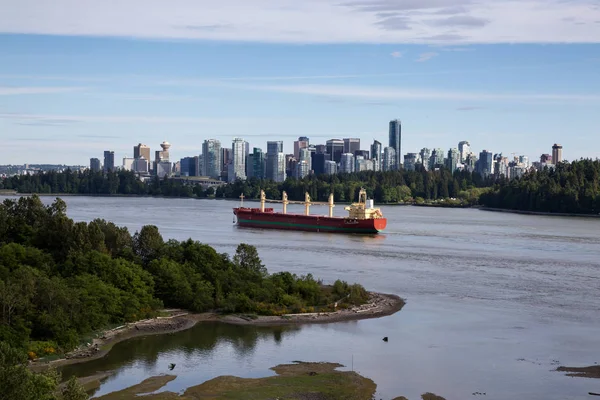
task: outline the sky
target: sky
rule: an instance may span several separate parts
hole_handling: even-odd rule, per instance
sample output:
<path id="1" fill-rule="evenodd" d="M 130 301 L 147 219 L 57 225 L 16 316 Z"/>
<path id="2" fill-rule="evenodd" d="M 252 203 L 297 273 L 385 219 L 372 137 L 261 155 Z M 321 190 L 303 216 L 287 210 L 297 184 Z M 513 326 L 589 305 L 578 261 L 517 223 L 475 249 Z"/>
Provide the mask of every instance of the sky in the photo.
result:
<path id="1" fill-rule="evenodd" d="M 230 148 L 233 137 L 242 137 L 254 147 L 266 148 L 266 140 L 284 140 L 284 151 L 293 153 L 293 141 L 304 135 L 317 145 L 331 138 L 358 137 L 364 150 L 376 139 L 387 145 L 389 120 L 402 120 L 402 153 L 417 152 L 423 147 L 448 149 L 467 139 L 473 150 L 529 156 L 533 161 L 560 142 L 565 159 L 600 158 L 600 0 L 219 0 L 0 0 L 0 164 L 51 163 L 87 165 L 91 157 L 102 158 L 104 150 L 114 150 L 116 160 L 133 156 L 133 146 L 141 142 L 158 151 L 160 142 L 170 141 L 172 160 L 200 154 L 203 141 L 214 137 Z"/>

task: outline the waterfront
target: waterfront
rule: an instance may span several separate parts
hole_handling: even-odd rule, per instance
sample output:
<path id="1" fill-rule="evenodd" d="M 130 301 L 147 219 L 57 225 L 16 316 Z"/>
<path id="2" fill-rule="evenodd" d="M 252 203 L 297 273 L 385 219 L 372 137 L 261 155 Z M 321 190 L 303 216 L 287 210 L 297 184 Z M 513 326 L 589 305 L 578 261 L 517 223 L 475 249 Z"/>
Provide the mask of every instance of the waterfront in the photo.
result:
<path id="1" fill-rule="evenodd" d="M 243 229 L 235 228 L 231 208 L 239 202 L 213 200 L 67 197 L 68 214 L 77 221 L 101 217 L 137 231 L 144 224 L 156 224 L 165 238 L 185 239 L 191 237 L 231 254 L 240 241 L 255 245 L 270 272 L 289 270 L 299 274 L 310 273 L 329 282 L 339 278 L 362 283 L 367 289 L 397 294 L 408 299 L 402 312 L 382 319 L 316 326 L 264 328 L 202 324 L 189 331 L 169 335 L 140 338 L 118 344 L 105 359 L 73 367 L 81 374 L 104 369 L 119 369 L 116 375 L 105 383 L 99 394 L 137 383 L 143 379 L 167 371 L 168 362 L 177 362 L 177 378 L 164 389 L 177 391 L 221 374 L 255 377 L 270 375 L 269 367 L 294 360 L 340 362 L 366 376 L 378 383 L 378 399 L 404 395 L 412 399 L 427 390 L 445 396 L 448 400 L 471 398 L 473 392 L 486 392 L 486 399 L 584 399 L 589 391 L 598 391 L 599 381 L 566 377 L 552 370 L 560 365 L 585 366 L 600 362 L 600 355 L 592 352 L 600 345 L 600 300 L 597 295 L 600 284 L 600 245 L 598 220 L 504 214 L 465 209 L 440 209 L 409 207 L 383 207 L 389 228 L 380 236 L 355 236 Z M 344 215 L 342 206 L 335 208 L 336 215 Z M 388 343 L 381 342 L 383 336 L 391 337 Z M 313 212 L 327 212 L 314 207 Z"/>

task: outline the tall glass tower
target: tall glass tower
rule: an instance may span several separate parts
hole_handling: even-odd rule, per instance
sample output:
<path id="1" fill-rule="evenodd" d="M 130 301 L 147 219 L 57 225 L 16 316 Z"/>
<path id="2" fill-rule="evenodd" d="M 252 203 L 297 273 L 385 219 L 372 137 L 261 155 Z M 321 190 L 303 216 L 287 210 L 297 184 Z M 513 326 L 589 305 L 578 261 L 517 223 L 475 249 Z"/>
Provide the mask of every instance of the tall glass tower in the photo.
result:
<path id="1" fill-rule="evenodd" d="M 397 119 L 390 121 L 389 126 L 389 146 L 395 150 L 395 162 L 394 169 L 399 170 L 401 166 L 401 121 Z"/>

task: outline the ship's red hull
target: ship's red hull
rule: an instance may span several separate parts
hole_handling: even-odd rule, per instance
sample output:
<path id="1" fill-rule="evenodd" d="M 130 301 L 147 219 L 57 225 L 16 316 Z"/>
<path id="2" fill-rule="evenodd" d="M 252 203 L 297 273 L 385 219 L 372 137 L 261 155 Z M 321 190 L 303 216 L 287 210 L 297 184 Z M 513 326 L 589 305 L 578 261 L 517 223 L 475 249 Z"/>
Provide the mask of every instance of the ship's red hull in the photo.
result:
<path id="1" fill-rule="evenodd" d="M 385 218 L 371 219 L 354 219 L 338 217 L 331 217 L 314 215 L 292 214 L 286 214 L 274 212 L 272 208 L 268 208 L 263 212 L 257 208 L 234 208 L 233 212 L 237 217 L 237 224 L 243 227 L 247 227 L 273 229 L 294 230 L 318 232 L 351 233 L 362 233 L 375 234 L 385 229 L 387 222 Z"/>

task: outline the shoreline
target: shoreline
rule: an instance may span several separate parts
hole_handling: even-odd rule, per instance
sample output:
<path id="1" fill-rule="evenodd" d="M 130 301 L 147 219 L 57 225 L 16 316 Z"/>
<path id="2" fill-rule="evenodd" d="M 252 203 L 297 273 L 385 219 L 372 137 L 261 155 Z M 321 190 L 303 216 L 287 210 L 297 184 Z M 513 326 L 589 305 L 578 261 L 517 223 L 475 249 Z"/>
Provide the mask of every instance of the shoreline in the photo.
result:
<path id="1" fill-rule="evenodd" d="M 479 209 L 484 211 L 497 212 L 509 213 L 527 215 L 547 216 L 566 217 L 592 218 L 600 218 L 600 214 L 588 214 L 566 213 L 540 212 L 540 211 L 517 210 L 497 208 L 483 207 L 476 207 Z"/>
<path id="2" fill-rule="evenodd" d="M 132 338 L 144 336 L 174 333 L 190 329 L 200 322 L 217 322 L 238 325 L 276 326 L 294 324 L 313 324 L 330 323 L 378 318 L 394 314 L 402 309 L 405 304 L 405 300 L 396 295 L 369 292 L 370 300 L 366 304 L 332 312 L 293 314 L 288 314 L 281 316 L 258 316 L 249 318 L 243 314 L 227 315 L 222 315 L 212 312 L 192 314 L 183 312 L 167 317 L 159 317 L 125 324 L 117 328 L 103 332 L 99 338 L 95 339 L 87 346 L 81 346 L 77 349 L 67 354 L 64 358 L 48 361 L 42 360 L 30 362 L 29 368 L 34 371 L 40 371 L 52 367 L 59 367 L 86 362 L 102 358 L 107 355 L 115 344 Z"/>

